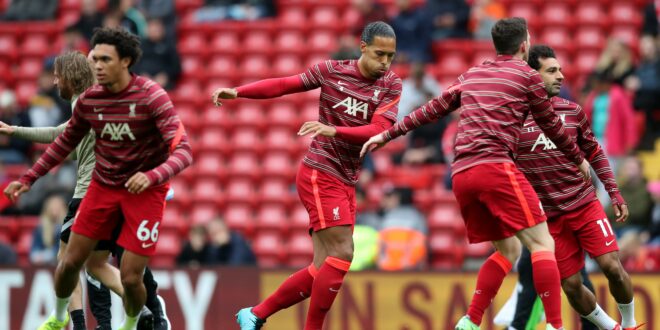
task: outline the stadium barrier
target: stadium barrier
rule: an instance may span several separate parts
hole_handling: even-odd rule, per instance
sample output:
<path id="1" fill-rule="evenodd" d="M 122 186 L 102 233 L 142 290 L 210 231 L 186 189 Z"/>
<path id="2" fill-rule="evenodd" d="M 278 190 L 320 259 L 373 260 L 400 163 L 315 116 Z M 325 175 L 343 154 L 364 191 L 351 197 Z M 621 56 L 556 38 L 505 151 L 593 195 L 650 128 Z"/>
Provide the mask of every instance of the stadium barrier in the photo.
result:
<path id="1" fill-rule="evenodd" d="M 327 319 L 328 330 L 424 330 L 453 329 L 453 321 L 465 313 L 476 279 L 476 274 L 467 273 L 413 272 L 406 273 L 361 272 L 350 274 Z M 215 329 L 236 329 L 233 315 L 239 308 L 250 305 L 274 291 L 277 287 L 291 272 L 260 270 L 256 268 L 204 268 L 200 269 L 163 269 L 153 272 L 160 286 L 160 293 L 167 302 L 167 311 L 175 330 Z M 52 268 L 0 268 L 0 329 L 35 329 L 53 308 L 54 302 Z M 635 293 L 637 319 L 648 323 L 645 329 L 660 329 L 660 288 L 660 274 L 639 274 L 632 274 Z M 290 308 L 275 315 L 268 320 L 266 330 L 302 329 L 308 304 L 304 303 Z M 505 281 L 491 308 L 487 311 L 481 328 L 485 330 L 497 329 L 492 323 L 495 314 L 512 293 L 517 278 L 513 273 Z M 611 315 L 619 317 L 615 302 L 609 296 L 606 278 L 599 274 L 591 274 L 600 304 Z M 563 314 L 566 329 L 577 329 L 579 320 L 564 298 Z M 113 295 L 113 322 L 115 327 L 120 324 L 123 313 L 119 298 Z M 88 322 L 88 328 L 92 328 L 93 322 Z"/>

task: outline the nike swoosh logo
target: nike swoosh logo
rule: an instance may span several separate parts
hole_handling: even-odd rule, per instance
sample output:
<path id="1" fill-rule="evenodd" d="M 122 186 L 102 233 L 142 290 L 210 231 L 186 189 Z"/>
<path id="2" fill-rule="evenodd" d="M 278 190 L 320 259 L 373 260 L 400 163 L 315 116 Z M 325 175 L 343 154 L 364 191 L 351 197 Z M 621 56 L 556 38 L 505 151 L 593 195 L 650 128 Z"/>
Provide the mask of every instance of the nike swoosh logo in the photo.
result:
<path id="1" fill-rule="evenodd" d="M 339 292 L 339 289 L 329 288 L 330 291 L 335 292 Z"/>
<path id="2" fill-rule="evenodd" d="M 94 113 L 95 112 L 99 112 L 104 110 L 104 108 L 93 108 Z"/>
<path id="3" fill-rule="evenodd" d="M 610 240 L 612 241 L 606 242 L 606 246 L 609 246 L 615 242 L 615 240 Z"/>
<path id="4" fill-rule="evenodd" d="M 142 248 L 146 248 L 145 249 L 150 247 L 154 245 L 156 243 L 152 243 L 146 244 L 148 243 L 142 243 Z"/>
<path id="5" fill-rule="evenodd" d="M 534 121 L 530 122 L 528 122 L 522 125 L 524 126 L 528 126 L 534 123 Z"/>
<path id="6" fill-rule="evenodd" d="M 338 82 L 338 85 L 344 86 L 347 84 L 343 83 L 340 79 Z"/>

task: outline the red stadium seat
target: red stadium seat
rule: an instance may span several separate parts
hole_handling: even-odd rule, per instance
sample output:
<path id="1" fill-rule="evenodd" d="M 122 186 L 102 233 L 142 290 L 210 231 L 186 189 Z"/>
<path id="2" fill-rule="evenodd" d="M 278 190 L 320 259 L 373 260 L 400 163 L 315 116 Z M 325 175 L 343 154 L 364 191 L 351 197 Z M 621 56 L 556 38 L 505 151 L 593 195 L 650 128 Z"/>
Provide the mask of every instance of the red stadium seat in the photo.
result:
<path id="1" fill-rule="evenodd" d="M 441 57 L 437 64 L 437 70 L 442 72 L 448 75 L 457 76 L 461 74 L 466 71 L 469 67 L 469 63 L 466 61 L 466 57 L 463 55 L 455 53 L 451 53 Z"/>
<path id="2" fill-rule="evenodd" d="M 281 179 L 288 182 L 294 179 L 297 164 L 291 161 L 289 154 L 280 152 L 272 152 L 265 155 L 265 156 L 262 162 L 262 170 L 264 175 L 269 178 Z"/>
<path id="3" fill-rule="evenodd" d="M 266 120 L 265 111 L 264 112 L 265 104 L 258 102 L 246 102 L 244 101 L 237 105 L 238 109 L 233 112 L 234 116 L 234 120 L 233 124 L 235 129 L 239 130 L 244 128 L 257 129 L 261 130 L 263 128 L 268 124 Z"/>
<path id="4" fill-rule="evenodd" d="M 592 26 L 597 26 L 602 28 L 606 28 L 610 24 L 608 15 L 604 11 L 602 5 L 598 2 L 590 1 L 578 2 L 576 9 L 574 17 L 575 23 L 581 26 L 589 25 Z"/>
<path id="5" fill-rule="evenodd" d="M 634 49 L 638 47 L 640 35 L 636 27 L 631 25 L 627 26 L 618 26 L 610 32 L 610 37 L 615 38 L 622 41 L 629 46 Z"/>
<path id="6" fill-rule="evenodd" d="M 465 252 L 466 257 L 471 258 L 486 258 L 493 252 L 494 248 L 490 242 L 481 242 L 483 243 L 471 244 L 467 244 Z"/>
<path id="7" fill-rule="evenodd" d="M 237 178 L 253 180 L 257 180 L 261 175 L 260 167 L 259 167 L 256 155 L 252 153 L 243 152 L 233 155 L 229 162 L 228 169 L 228 177 L 232 179 Z M 249 198 L 252 203 L 254 196 L 250 195 L 251 196 L 244 196 L 245 198 Z"/>
<path id="8" fill-rule="evenodd" d="M 295 133 L 288 129 L 282 128 L 275 128 L 268 131 L 265 136 L 263 142 L 265 147 L 269 151 L 274 151 L 285 152 L 291 154 L 297 153 L 296 137 Z"/>
<path id="9" fill-rule="evenodd" d="M 451 231 L 457 236 L 462 234 L 464 226 L 460 213 L 456 207 L 457 206 L 448 205 L 450 206 L 438 206 L 433 209 L 428 217 L 429 227 L 430 231 L 434 232 L 437 231 Z"/>
<path id="10" fill-rule="evenodd" d="M 81 1 L 77 0 L 63 0 L 59 1 L 59 6 L 58 8 L 60 11 L 65 10 L 80 10 L 81 8 Z"/>
<path id="11" fill-rule="evenodd" d="M 161 222 L 160 228 L 167 229 L 175 230 L 181 232 L 187 227 L 187 223 L 186 219 L 179 208 L 177 208 L 172 205 L 169 205 L 164 209 L 163 218 Z"/>
<path id="12" fill-rule="evenodd" d="M 183 76 L 193 77 L 197 79 L 201 76 L 205 76 L 207 68 L 204 62 L 201 57 L 195 56 L 185 56 L 181 59 L 182 71 Z"/>
<path id="13" fill-rule="evenodd" d="M 270 233 L 266 233 L 255 237 L 252 246 L 254 251 L 258 259 L 258 263 L 260 267 L 269 268 L 278 267 L 281 263 L 284 255 L 286 251 L 281 239 L 278 235 Z"/>
<path id="14" fill-rule="evenodd" d="M 332 32 L 327 30 L 317 30 L 308 35 L 308 47 L 316 52 L 325 52 L 326 54 L 336 50 L 337 46 L 337 39 L 336 35 Z"/>
<path id="15" fill-rule="evenodd" d="M 307 16 L 305 12 L 304 8 L 297 6 L 288 6 L 280 9 L 278 17 L 278 25 L 282 28 L 293 28 L 297 30 L 301 28 L 300 24 L 307 21 Z"/>
<path id="16" fill-rule="evenodd" d="M 199 104 L 205 102 L 210 98 L 207 96 L 202 94 L 201 90 L 201 86 L 195 81 L 187 81 L 185 82 L 179 83 L 176 89 L 172 95 L 174 100 L 194 104 Z"/>
<path id="17" fill-rule="evenodd" d="M 223 129 L 227 134 L 232 127 L 233 122 L 230 118 L 231 105 L 223 103 L 222 107 L 219 108 L 214 105 L 209 105 L 203 113 L 202 122 L 202 126 L 206 129 L 212 128 L 216 128 Z M 226 86 L 232 86 L 219 82 L 213 86 L 217 87 Z M 211 95 L 210 93 L 207 95 Z"/>
<path id="18" fill-rule="evenodd" d="M 254 54 L 260 54 L 267 55 L 271 52 L 272 48 L 272 39 L 270 35 L 266 32 L 260 31 L 262 32 L 253 32 L 249 33 L 243 38 L 241 47 L 242 47 L 245 53 Z"/>
<path id="19" fill-rule="evenodd" d="M 293 103 L 287 102 L 282 102 L 278 101 L 273 103 L 269 109 L 266 114 L 269 127 L 286 128 L 292 130 L 298 128 L 298 117 L 299 119 L 298 111 Z"/>
<path id="20" fill-rule="evenodd" d="M 209 223 L 212 219 L 218 216 L 218 210 L 215 206 L 208 204 L 202 204 L 196 203 L 190 213 L 190 220 L 192 225 L 205 225 Z"/>
<path id="21" fill-rule="evenodd" d="M 246 205 L 237 205 L 229 204 L 226 209 L 224 215 L 224 220 L 228 227 L 232 229 L 241 231 L 250 236 L 254 229 L 254 218 L 252 208 Z"/>
<path id="22" fill-rule="evenodd" d="M 309 213 L 300 203 L 296 203 L 299 204 L 292 210 L 290 217 L 290 223 L 289 223 L 292 228 L 292 232 L 300 231 L 304 232 L 309 226 Z"/>
<path id="23" fill-rule="evenodd" d="M 158 241 L 156 247 L 156 253 L 152 259 L 150 264 L 155 267 L 170 267 L 174 266 L 176 256 L 180 253 L 181 249 L 181 241 L 178 235 L 173 233 L 161 233 L 158 238 Z"/>
<path id="24" fill-rule="evenodd" d="M 577 68 L 578 73 L 584 75 L 588 74 L 592 72 L 599 58 L 599 53 L 596 51 L 586 51 L 584 52 L 580 52 L 576 54 L 575 64 Z"/>
<path id="25" fill-rule="evenodd" d="M 241 50 L 241 43 L 238 35 L 230 31 L 224 31 L 215 33 L 210 45 L 210 50 L 211 54 L 226 54 L 234 56 L 239 54 Z"/>
<path id="26" fill-rule="evenodd" d="M 270 63 L 265 56 L 257 55 L 251 55 L 246 57 L 240 65 L 239 69 L 242 76 L 246 78 L 260 78 L 268 76 L 270 72 Z"/>
<path id="27" fill-rule="evenodd" d="M 260 134 L 256 128 L 242 128 L 234 131 L 229 141 L 231 148 L 234 153 L 244 152 L 257 153 L 261 153 L 265 146 L 263 144 L 261 139 Z"/>
<path id="28" fill-rule="evenodd" d="M 78 22 L 81 15 L 81 12 L 78 10 L 65 10 L 67 11 L 62 11 L 57 19 L 57 21 L 58 25 L 63 26 L 70 26 Z"/>
<path id="29" fill-rule="evenodd" d="M 196 132 L 201 128 L 202 122 L 199 115 L 194 107 L 189 104 L 182 102 L 181 103 L 177 102 L 175 106 L 176 111 L 188 134 L 188 135 L 192 134 Z"/>
<path id="30" fill-rule="evenodd" d="M 36 80 L 38 76 L 42 73 L 43 69 L 43 60 L 36 58 L 28 58 L 24 59 L 20 62 L 17 74 L 17 78 L 21 80 Z"/>
<path id="31" fill-rule="evenodd" d="M 27 231 L 23 231 L 20 235 L 17 242 L 16 247 L 15 245 L 16 252 L 19 256 L 26 257 L 28 257 L 30 251 L 33 238 L 33 236 L 32 232 Z"/>
<path id="32" fill-rule="evenodd" d="M 302 62 L 298 56 L 292 55 L 281 55 L 277 57 L 273 66 L 274 74 L 277 76 L 288 76 L 295 75 L 301 72 L 304 69 L 300 66 Z"/>
<path id="33" fill-rule="evenodd" d="M 30 81 L 19 81 L 16 86 L 15 91 L 18 103 L 23 107 L 27 106 L 31 98 L 37 93 L 38 89 L 35 82 Z"/>
<path id="34" fill-rule="evenodd" d="M 509 17 L 520 17 L 525 18 L 530 26 L 531 27 L 536 24 L 537 20 L 538 4 L 537 5 L 530 1 L 519 1 L 514 3 L 509 7 L 508 14 Z"/>
<path id="35" fill-rule="evenodd" d="M 541 17 L 543 22 L 541 25 L 554 28 L 558 26 L 566 26 L 572 22 L 571 11 L 567 3 L 548 2 L 544 7 L 539 17 Z"/>
<path id="36" fill-rule="evenodd" d="M 177 45 L 177 49 L 182 56 L 194 55 L 203 57 L 207 56 L 209 47 L 208 48 L 208 43 L 205 37 L 202 33 L 191 33 L 182 36 L 179 40 Z"/>
<path id="37" fill-rule="evenodd" d="M 276 204 L 262 206 L 258 211 L 256 217 L 256 224 L 257 236 L 267 232 L 271 232 L 276 234 L 283 235 L 289 230 L 288 225 L 288 219 L 284 207 Z"/>
<path id="38" fill-rule="evenodd" d="M 340 30 L 343 29 L 343 25 L 335 8 L 336 7 L 317 7 L 312 10 L 310 20 L 313 26 L 319 28 L 325 28 L 332 27 L 336 28 Z"/>
<path id="39" fill-rule="evenodd" d="M 197 181 L 192 191 L 193 199 L 197 207 L 201 204 L 208 205 L 214 205 L 220 202 L 223 195 L 221 187 L 219 183 L 215 180 L 204 179 Z"/>
<path id="40" fill-rule="evenodd" d="M 279 33 L 276 38 L 274 45 L 276 48 L 278 53 L 293 53 L 300 54 L 306 49 L 305 39 L 301 31 L 286 31 L 286 30 Z"/>
<path id="41" fill-rule="evenodd" d="M 290 238 L 286 247 L 287 254 L 287 266 L 294 267 L 303 267 L 310 264 L 313 258 L 313 245 L 312 240 L 308 233 L 301 231 L 292 234 L 291 238 Z"/>
<path id="42" fill-rule="evenodd" d="M 561 27 L 556 27 L 555 26 L 544 29 L 540 37 L 541 42 L 551 47 L 556 50 L 566 51 L 571 52 L 573 51 L 574 45 L 572 38 L 570 38 L 571 34 L 568 29 Z"/>
<path id="43" fill-rule="evenodd" d="M 210 152 L 208 153 L 204 153 L 196 157 L 194 165 L 196 169 L 196 175 L 201 179 L 218 179 L 222 176 L 224 177 L 225 172 L 223 159 L 219 153 Z"/>
<path id="44" fill-rule="evenodd" d="M 18 53 L 18 49 L 16 41 L 14 36 L 8 35 L 0 35 L 0 58 L 3 58 L 3 60 L 8 62 L 13 61 L 16 59 Z"/>
<path id="45" fill-rule="evenodd" d="M 641 12 L 633 3 L 626 1 L 621 2 L 617 1 L 610 6 L 609 15 L 612 21 L 612 26 L 616 26 L 616 28 L 613 28 L 611 32 L 614 33 L 623 26 L 631 25 L 635 27 L 639 27 L 642 22 Z"/>
<path id="46" fill-rule="evenodd" d="M 228 147 L 227 145 L 228 140 L 223 130 L 217 129 L 207 129 L 202 132 L 200 140 L 196 147 L 202 152 L 218 152 L 222 153 L 227 151 Z"/>
<path id="47" fill-rule="evenodd" d="M 235 61 L 233 56 L 217 55 L 211 58 L 206 69 L 209 76 L 213 78 L 221 78 L 234 79 L 235 76 L 239 74 L 237 67 L 237 62 Z"/>
<path id="48" fill-rule="evenodd" d="M 263 182 L 260 188 L 259 193 L 259 197 L 260 203 L 280 204 L 288 207 L 292 200 L 290 191 L 289 190 L 289 185 L 285 181 L 276 179 L 271 179 L 269 178 Z"/>
<path id="49" fill-rule="evenodd" d="M 588 50 L 601 50 L 606 42 L 606 38 L 601 28 L 595 27 L 586 27 L 578 30 L 575 36 L 575 40 L 579 46 L 581 51 Z"/>

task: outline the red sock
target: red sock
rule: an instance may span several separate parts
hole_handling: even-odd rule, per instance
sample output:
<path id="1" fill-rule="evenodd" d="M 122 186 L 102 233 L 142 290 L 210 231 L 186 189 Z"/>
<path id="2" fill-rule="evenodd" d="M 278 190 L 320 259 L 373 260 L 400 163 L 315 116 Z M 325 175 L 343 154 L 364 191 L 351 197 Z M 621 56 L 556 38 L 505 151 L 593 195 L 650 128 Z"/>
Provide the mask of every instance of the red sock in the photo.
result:
<path id="1" fill-rule="evenodd" d="M 293 274 L 281 284 L 279 288 L 265 300 L 253 308 L 252 313 L 263 320 L 280 310 L 285 309 L 299 302 L 304 300 L 310 296 L 314 279 L 318 271 L 312 263 L 311 265 Z"/>
<path id="2" fill-rule="evenodd" d="M 561 290 L 560 277 L 554 253 L 549 251 L 539 251 L 531 254 L 533 276 L 533 280 L 536 291 L 541 299 L 544 306 L 547 323 L 558 329 L 562 327 L 561 310 Z"/>
<path id="3" fill-rule="evenodd" d="M 348 271 L 350 266 L 350 262 L 333 257 L 327 257 L 325 261 L 319 270 L 313 284 L 310 306 L 307 316 L 305 330 L 321 330 L 323 326 L 324 320 L 326 315 L 333 303 L 343 282 L 343 278 Z"/>
<path id="4" fill-rule="evenodd" d="M 512 264 L 499 252 L 495 252 L 488 258 L 479 271 L 476 288 L 471 302 L 467 314 L 472 322 L 478 325 L 481 323 L 484 312 L 488 307 L 497 293 L 505 277 L 512 268 Z"/>

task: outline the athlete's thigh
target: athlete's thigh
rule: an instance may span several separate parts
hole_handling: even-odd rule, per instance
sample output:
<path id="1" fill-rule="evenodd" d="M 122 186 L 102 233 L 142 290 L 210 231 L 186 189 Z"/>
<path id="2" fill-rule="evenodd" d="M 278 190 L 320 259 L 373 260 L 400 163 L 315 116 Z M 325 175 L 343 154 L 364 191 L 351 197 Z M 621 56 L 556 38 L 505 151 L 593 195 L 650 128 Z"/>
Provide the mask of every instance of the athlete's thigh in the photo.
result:
<path id="1" fill-rule="evenodd" d="M 612 252 L 618 251 L 619 249 L 614 232 L 608 219 L 601 205 L 598 201 L 594 201 L 580 209 L 580 218 L 575 222 L 574 230 L 583 249 L 593 258 Z"/>
<path id="2" fill-rule="evenodd" d="M 159 225 L 162 219 L 165 203 L 165 197 L 168 189 L 168 185 L 164 184 L 155 187 L 151 187 L 139 194 L 134 194 L 130 193 L 126 190 L 121 201 L 121 208 L 124 219 L 121 229 L 117 244 L 121 246 L 126 250 L 136 254 L 148 257 L 154 255 L 159 233 Z"/>

